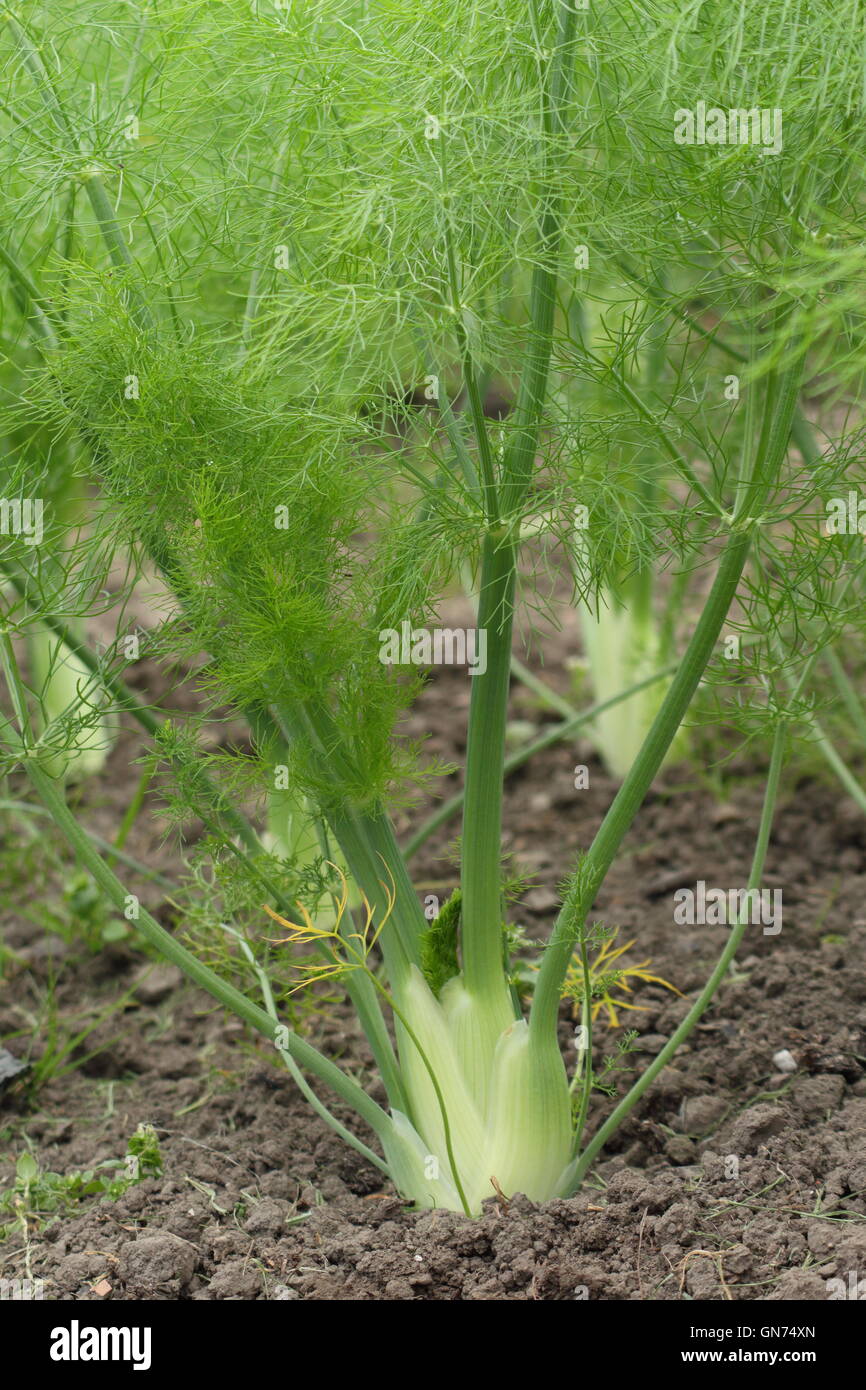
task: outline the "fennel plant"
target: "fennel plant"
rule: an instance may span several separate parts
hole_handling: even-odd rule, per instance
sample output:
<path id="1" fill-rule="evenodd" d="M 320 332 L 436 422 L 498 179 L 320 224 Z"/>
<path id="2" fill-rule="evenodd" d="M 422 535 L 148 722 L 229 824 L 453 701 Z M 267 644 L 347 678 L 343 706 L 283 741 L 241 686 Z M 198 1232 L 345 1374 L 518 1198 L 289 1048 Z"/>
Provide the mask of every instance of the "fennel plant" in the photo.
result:
<path id="1" fill-rule="evenodd" d="M 589 1017 L 574 1082 L 557 1037 L 561 1001 L 576 960 L 588 986 L 595 899 L 703 684 L 725 719 L 770 751 L 749 886 L 761 883 L 789 736 L 809 720 L 808 665 L 845 624 L 846 606 L 831 601 L 863 564 L 854 546 L 815 546 L 823 496 L 858 475 L 859 425 L 846 423 L 808 456 L 794 444 L 809 390 L 831 370 L 848 386 L 857 379 L 855 281 L 862 271 L 862 49 L 854 34 L 855 0 L 743 4 L 718 16 L 668 0 L 640 6 L 476 0 L 465 6 L 341 0 L 226 6 L 61 4 L 3 7 L 11 91 L 4 159 L 18 236 L 51 224 L 73 184 L 83 191 L 76 248 L 5 258 L 42 359 L 7 412 L 10 426 L 41 420 L 58 449 L 74 445 L 101 494 L 60 575 L 35 584 L 10 537 L 12 594 L 0 639 L 7 689 L 2 735 L 8 771 L 20 768 L 107 899 L 132 914 L 141 937 L 275 1045 L 316 1112 L 414 1202 L 476 1213 L 495 1192 L 541 1200 L 575 1192 L 601 1150 L 712 1001 L 748 928 L 743 913 L 683 1023 L 591 1137 L 594 1041 Z M 502 804 L 514 625 L 563 602 L 544 575 L 570 574 L 570 598 L 590 609 L 623 582 L 622 559 L 645 586 L 669 567 L 689 578 L 688 640 L 673 672 L 660 650 L 637 654 L 629 680 L 664 694 L 622 768 L 620 788 L 578 864 L 562 864 L 563 897 L 527 1002 L 517 984 L 503 921 Z M 180 820 L 197 819 L 246 978 L 245 990 L 163 927 L 127 888 L 62 798 L 48 752 L 76 729 L 68 711 L 40 729 L 18 636 L 45 622 L 148 734 Z M 462 564 L 472 570 L 486 661 L 471 675 L 458 892 L 429 922 L 394 830 L 394 812 L 439 770 L 401 732 L 422 672 L 381 659 L 385 634 L 433 629 L 442 592 Z M 87 605 L 120 548 L 164 587 L 166 616 L 148 654 L 197 668 L 203 720 L 169 718 L 156 695 L 134 689 L 135 658 L 91 653 L 64 615 Z M 291 951 L 298 980 L 345 988 L 369 1043 L 386 1096 L 383 1105 L 288 1022 L 269 967 Z M 711 101 L 783 112 L 785 143 L 679 144 L 674 112 Z M 604 355 L 584 330 L 585 252 L 624 299 L 644 283 L 643 312 L 611 321 Z M 206 753 L 200 725 L 228 710 L 247 724 L 248 744 Z M 294 820 L 275 844 L 255 828 L 277 785 Z M 513 385 L 513 408 L 497 422 L 485 416 L 484 382 L 494 376 Z M 749 660 L 732 674 L 724 643 L 731 624 Z M 319 1089 L 333 1091 L 367 1136 L 328 1109 Z M 739 397 L 724 395 L 730 348 L 739 356 Z M 656 365 L 648 381 L 634 367 L 648 332 Z M 38 333 L 43 316 L 61 313 L 56 342 Z"/>
<path id="2" fill-rule="evenodd" d="M 53 449 L 50 435 L 37 420 L 6 439 L 5 458 L 13 460 L 12 467 L 0 467 L 0 491 L 14 505 L 17 493 L 34 500 L 30 515 L 30 534 L 15 552 L 7 548 L 3 567 L 6 572 L 37 569 L 46 578 L 54 565 L 61 588 L 64 582 L 63 551 L 74 550 L 79 529 L 88 525 L 86 493 L 68 448 Z M 59 719 L 64 730 L 53 757 L 52 770 L 72 783 L 102 770 L 114 737 L 114 728 L 98 678 L 82 664 L 77 655 L 34 616 L 26 632 L 29 671 L 38 708 L 38 723 L 46 731 Z M 0 260 L 5 260 L 13 271 L 9 288 L 9 338 L 0 372 L 0 388 L 6 400 L 16 400 L 40 347 L 56 348 L 56 330 L 47 315 L 33 319 L 31 294 L 21 283 L 21 267 L 0 244 Z M 69 614 L 70 624 L 83 637 L 85 628 L 80 615 Z M 77 716 L 77 733 L 72 738 L 66 712 Z M 22 316 L 32 331 L 22 331 Z M 61 558 L 53 562 L 51 552 L 59 552 Z"/>

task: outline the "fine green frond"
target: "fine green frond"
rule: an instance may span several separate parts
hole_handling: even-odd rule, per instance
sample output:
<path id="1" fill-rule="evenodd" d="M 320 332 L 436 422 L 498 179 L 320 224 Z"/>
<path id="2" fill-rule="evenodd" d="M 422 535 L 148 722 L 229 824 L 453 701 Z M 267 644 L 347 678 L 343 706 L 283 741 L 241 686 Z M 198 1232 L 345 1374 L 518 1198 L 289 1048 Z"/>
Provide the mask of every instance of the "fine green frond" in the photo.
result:
<path id="1" fill-rule="evenodd" d="M 438 997 L 447 981 L 458 975 L 460 969 L 457 951 L 461 909 L 462 895 L 459 889 L 453 893 L 426 930 L 421 941 L 421 967 L 425 978 L 434 994 Z"/>

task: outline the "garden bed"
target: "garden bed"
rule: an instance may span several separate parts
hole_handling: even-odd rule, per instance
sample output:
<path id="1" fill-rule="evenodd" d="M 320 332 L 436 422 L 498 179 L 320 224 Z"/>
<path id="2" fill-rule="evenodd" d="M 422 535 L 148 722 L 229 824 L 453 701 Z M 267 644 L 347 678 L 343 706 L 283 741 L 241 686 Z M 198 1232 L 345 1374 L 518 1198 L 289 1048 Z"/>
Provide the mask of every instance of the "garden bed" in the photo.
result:
<path id="1" fill-rule="evenodd" d="M 130 996 L 82 1045 L 73 1068 L 30 1094 L 20 1084 L 3 1096 L 0 1188 L 12 1181 L 14 1156 L 30 1145 L 41 1167 L 65 1175 L 120 1156 L 139 1123 L 157 1130 L 164 1168 L 115 1199 L 85 1200 L 53 1221 L 11 1229 L 2 1254 L 2 1277 L 44 1279 L 45 1297 L 84 1299 L 305 1299 L 730 1300 L 848 1298 L 866 1263 L 866 818 L 830 784 L 792 768 L 786 779 L 768 857 L 765 887 L 784 886 L 784 926 L 777 936 L 751 926 L 734 970 L 701 1023 L 610 1144 L 579 1195 L 534 1206 L 522 1197 L 489 1201 L 478 1223 L 449 1212 L 409 1210 L 380 1175 L 313 1115 L 267 1045 L 181 980 L 179 973 L 120 944 L 94 955 L 7 911 L 8 980 L 0 1020 L 3 1034 L 13 1033 L 51 987 L 60 1035 Z M 674 925 L 673 893 L 680 885 L 745 881 L 761 797 L 761 782 L 741 759 L 714 786 L 685 767 L 659 779 L 599 897 L 597 914 L 637 944 L 631 953 L 684 994 L 639 984 L 632 999 L 642 1010 L 620 1017 L 640 1035 L 624 1062 L 619 1086 L 648 1063 L 683 1016 L 720 951 L 725 927 Z M 615 790 L 585 743 L 550 748 L 509 779 L 506 801 L 506 848 L 534 880 L 512 915 L 532 936 L 544 934 L 555 915 L 557 869 L 587 845 Z M 431 752 L 458 757 L 468 695 L 465 674 L 441 671 L 413 711 L 411 732 L 431 732 Z M 128 732 L 113 752 L 104 775 L 83 791 L 81 815 L 96 830 L 116 822 L 140 741 Z M 383 1099 L 366 1046 L 347 1009 L 310 1022 L 312 1040 Z M 416 860 L 418 890 L 450 892 L 457 872 L 448 852 L 454 827 L 445 827 Z M 149 800 L 126 847 L 150 866 L 172 871 Z M 567 628 L 544 678 L 567 689 L 561 662 L 573 637 Z M 573 1065 L 572 1022 L 563 1004 L 561 1033 L 566 1063 Z M 517 687 L 513 712 L 539 722 L 543 716 Z M 22 850 L 5 845 L 4 872 L 20 872 Z M 574 791 L 575 763 L 589 766 L 590 787 Z M 611 1105 L 602 1096 L 591 1103 L 591 1129 Z M 604 1030 L 600 1052 L 616 1051 L 617 1032 Z M 773 1058 L 787 1050 L 797 1070 L 782 1072 Z M 351 1111 L 336 1105 L 343 1122 L 358 1128 Z M 46 1039 L 36 1032 L 32 1054 L 39 1057 Z"/>

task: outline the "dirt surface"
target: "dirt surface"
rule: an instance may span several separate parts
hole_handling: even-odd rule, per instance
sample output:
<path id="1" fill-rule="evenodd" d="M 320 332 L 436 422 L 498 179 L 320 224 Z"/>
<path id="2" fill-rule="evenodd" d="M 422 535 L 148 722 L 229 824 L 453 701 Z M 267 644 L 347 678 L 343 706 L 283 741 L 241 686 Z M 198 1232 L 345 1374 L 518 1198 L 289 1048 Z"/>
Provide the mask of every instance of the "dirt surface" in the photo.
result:
<path id="1" fill-rule="evenodd" d="M 145 962 L 124 945 L 89 955 L 10 912 L 0 1034 L 18 1031 L 51 977 L 59 1016 L 104 1010 L 125 991 L 137 990 L 79 1049 L 91 1056 L 29 1097 L 20 1088 L 6 1094 L 0 1113 L 1 1189 L 27 1140 L 44 1167 L 65 1174 L 121 1155 L 140 1121 L 157 1127 L 165 1173 L 137 1184 L 118 1200 L 93 1199 L 52 1223 L 11 1231 L 1 1255 L 0 1276 L 43 1278 L 46 1298 L 115 1299 L 727 1300 L 823 1299 L 866 1290 L 866 819 L 829 784 L 792 768 L 787 776 L 763 883 L 784 889 L 783 930 L 773 937 L 751 927 L 735 970 L 695 1033 L 612 1142 L 580 1196 L 535 1207 L 520 1196 L 506 1205 L 492 1198 L 481 1221 L 406 1209 L 364 1160 L 346 1148 L 309 1110 L 267 1049 L 164 966 Z M 728 887 L 745 881 L 761 799 L 759 768 L 732 765 L 713 783 L 689 770 L 668 773 L 646 804 L 599 899 L 597 915 L 638 941 L 630 959 L 643 960 L 684 994 L 638 985 L 626 1020 L 640 1035 L 620 1074 L 619 1089 L 650 1060 L 684 1014 L 723 946 L 725 927 L 674 925 L 673 891 L 700 879 Z M 555 916 L 557 882 L 592 835 L 615 790 L 585 744 L 572 742 L 550 749 L 509 781 L 506 847 L 534 882 L 512 914 L 534 936 L 546 930 Z M 463 729 L 468 681 L 445 671 L 429 687 L 413 717 L 416 734 L 432 730 L 431 753 L 459 756 L 447 718 Z M 131 733 L 116 748 L 104 777 L 83 794 L 88 825 L 116 824 L 140 747 Z M 313 1024 L 315 1041 L 375 1091 L 364 1042 L 346 1012 Z M 454 884 L 450 825 L 418 855 L 417 882 L 444 897 Z M 153 866 L 165 858 L 157 827 L 142 815 L 127 848 Z M 547 717 L 524 691 L 515 691 L 514 716 L 541 724 Z M 573 1023 L 564 1004 L 561 1040 L 571 1067 Z M 589 765 L 590 786 L 574 791 L 574 764 Z M 600 1095 L 592 1104 L 592 1129 L 612 1103 Z M 797 1068 L 785 1073 L 772 1059 L 786 1049 Z M 615 1051 L 618 1034 L 607 1031 L 602 1050 Z M 545 675 L 566 690 L 562 668 Z"/>

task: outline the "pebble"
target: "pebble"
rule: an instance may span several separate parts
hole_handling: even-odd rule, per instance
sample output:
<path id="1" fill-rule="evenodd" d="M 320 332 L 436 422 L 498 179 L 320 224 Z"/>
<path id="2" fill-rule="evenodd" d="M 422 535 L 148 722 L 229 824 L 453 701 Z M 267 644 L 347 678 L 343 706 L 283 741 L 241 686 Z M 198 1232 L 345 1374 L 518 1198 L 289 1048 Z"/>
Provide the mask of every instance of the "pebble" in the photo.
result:
<path id="1" fill-rule="evenodd" d="M 797 1069 L 797 1063 L 790 1051 L 786 1049 L 782 1049 L 773 1054 L 772 1061 L 778 1071 L 786 1073 L 794 1073 Z"/>

